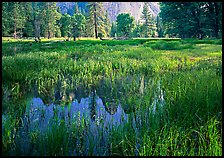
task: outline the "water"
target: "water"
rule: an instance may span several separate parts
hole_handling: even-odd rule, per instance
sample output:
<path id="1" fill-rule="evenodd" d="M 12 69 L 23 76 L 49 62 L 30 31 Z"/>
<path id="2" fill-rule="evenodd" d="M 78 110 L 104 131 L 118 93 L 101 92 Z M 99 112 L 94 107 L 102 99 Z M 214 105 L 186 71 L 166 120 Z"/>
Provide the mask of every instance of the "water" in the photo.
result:
<path id="1" fill-rule="evenodd" d="M 136 156 L 141 143 L 141 137 L 139 130 L 141 127 L 141 123 L 147 120 L 142 120 L 143 118 L 147 119 L 150 114 L 154 115 L 158 109 L 162 107 L 165 103 L 164 94 L 160 86 L 160 79 L 157 83 L 157 88 L 154 93 L 153 102 L 146 112 L 147 114 L 142 113 L 142 111 L 136 111 L 133 116 L 133 112 L 126 113 L 119 102 L 114 99 L 105 99 L 105 97 L 101 98 L 94 91 L 89 95 L 78 100 L 74 99 L 74 95 L 69 95 L 70 102 L 63 106 L 58 102 L 45 103 L 40 97 L 36 96 L 29 101 L 24 115 L 22 119 L 22 124 L 18 131 L 19 139 L 15 140 L 19 144 L 21 152 L 25 155 L 33 154 L 31 135 L 32 134 L 38 133 L 40 137 L 45 137 L 47 132 L 54 130 L 55 125 L 59 127 L 63 123 L 66 130 L 70 133 L 69 138 L 72 143 L 69 147 L 69 151 L 68 155 L 89 155 L 90 152 L 94 155 L 111 155 L 110 143 L 111 141 L 111 131 L 115 128 L 119 127 L 122 129 L 126 123 L 131 123 L 135 131 L 136 137 Z M 144 77 L 141 82 L 140 93 L 144 94 Z M 77 138 L 75 141 L 70 139 L 71 133 L 76 131 L 75 135 Z M 2 128 L 4 132 L 4 123 L 7 117 L 6 115 L 2 115 L 3 121 Z M 91 147 L 93 151 L 89 152 Z M 145 118 L 141 116 L 145 114 Z M 62 99 L 64 97 L 58 97 Z M 91 145 L 95 145 L 92 148 Z M 80 132 L 81 136 L 79 137 Z"/>
<path id="2" fill-rule="evenodd" d="M 71 103 L 71 104 L 66 106 L 62 106 L 51 104 L 49 106 L 45 105 L 41 99 L 42 98 L 33 98 L 31 102 L 27 107 L 24 119 L 25 124 L 23 125 L 28 125 L 30 130 L 41 129 L 39 130 L 43 131 L 47 128 L 48 128 L 55 116 L 58 118 L 59 122 L 63 119 L 68 126 L 69 122 L 77 121 L 78 118 L 85 118 L 85 120 L 89 120 L 91 121 L 91 125 L 95 125 L 91 128 L 93 128 L 98 125 L 99 127 L 99 121 L 103 120 L 103 125 L 101 124 L 104 128 L 110 125 L 116 126 L 127 120 L 127 114 L 125 114 L 120 104 L 116 105 L 109 105 L 112 106 L 116 106 L 112 108 L 117 112 L 110 111 L 112 112 L 110 112 L 106 111 L 105 107 L 103 104 L 102 99 L 97 96 L 93 101 L 92 98 L 93 97 L 82 98 L 79 104 L 77 100 L 76 100 Z M 91 103 L 94 101 L 95 102 L 96 103 Z"/>

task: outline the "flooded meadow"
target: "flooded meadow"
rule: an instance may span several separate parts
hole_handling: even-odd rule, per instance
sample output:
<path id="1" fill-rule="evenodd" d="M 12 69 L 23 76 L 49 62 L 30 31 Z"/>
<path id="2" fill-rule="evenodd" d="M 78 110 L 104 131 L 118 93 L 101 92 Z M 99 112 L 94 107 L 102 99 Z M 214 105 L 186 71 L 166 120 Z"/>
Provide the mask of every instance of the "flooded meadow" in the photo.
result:
<path id="1" fill-rule="evenodd" d="M 40 43 L 34 43 L 30 41 L 3 41 L 2 54 L 2 93 L 2 145 L 3 155 L 74 156 L 126 156 L 130 155 L 137 156 L 156 156 L 161 155 L 165 156 L 188 155 L 220 155 L 222 147 L 222 108 L 222 47 L 219 40 L 199 42 L 195 40 L 155 40 L 139 39 L 123 41 L 102 41 L 80 40 L 75 42 L 55 41 L 48 41 Z"/>

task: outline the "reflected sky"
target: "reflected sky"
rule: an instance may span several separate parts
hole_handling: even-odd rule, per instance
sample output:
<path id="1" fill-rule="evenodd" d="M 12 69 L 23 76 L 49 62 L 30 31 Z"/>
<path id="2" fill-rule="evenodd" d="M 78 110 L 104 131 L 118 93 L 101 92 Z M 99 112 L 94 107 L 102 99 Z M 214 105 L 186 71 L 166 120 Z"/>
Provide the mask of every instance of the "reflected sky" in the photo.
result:
<path id="1" fill-rule="evenodd" d="M 55 105 L 56 104 L 45 105 L 41 98 L 33 98 L 30 102 L 26 109 L 24 121 L 26 125 L 29 129 L 27 130 L 31 131 L 37 129 L 43 131 L 51 126 L 52 122 L 58 119 L 58 124 L 62 120 L 64 120 L 65 124 L 68 125 L 75 121 L 82 119 L 85 119 L 85 121 L 90 121 L 90 127 L 93 128 L 96 126 L 97 128 L 102 127 L 116 126 L 121 124 L 122 122 L 127 121 L 127 114 L 125 114 L 120 104 L 117 105 L 114 103 L 109 104 L 110 108 L 105 109 L 102 99 L 97 96 L 94 98 L 91 96 L 86 98 L 82 98 L 79 103 L 76 99 L 70 104 L 65 106 Z M 111 112 L 107 110 L 111 110 Z"/>

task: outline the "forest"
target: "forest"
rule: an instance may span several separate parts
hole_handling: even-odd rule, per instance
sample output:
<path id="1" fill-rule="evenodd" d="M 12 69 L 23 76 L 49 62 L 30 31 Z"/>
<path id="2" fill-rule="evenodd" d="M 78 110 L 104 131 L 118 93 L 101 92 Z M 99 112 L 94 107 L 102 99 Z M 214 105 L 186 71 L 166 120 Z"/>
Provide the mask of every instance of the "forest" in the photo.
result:
<path id="1" fill-rule="evenodd" d="M 103 9 L 103 2 L 90 2 L 86 4 L 87 11 L 79 8 L 77 1 L 74 9 L 74 13 L 73 17 L 68 14 L 61 14 L 60 8 L 56 4 L 56 2 L 2 2 L 2 36 L 8 36 L 16 38 L 19 37 L 33 37 L 38 38 L 43 37 L 47 38 L 60 37 L 74 38 L 79 37 L 113 37 L 117 36 L 138 37 L 169 37 L 192 38 L 196 38 L 200 39 L 213 37 L 216 38 L 221 38 L 222 34 L 222 2 L 200 2 L 196 3 L 192 2 L 160 2 L 160 7 L 161 11 L 158 17 L 153 17 L 148 8 L 149 7 L 147 3 L 144 4 L 141 18 L 144 22 L 136 22 L 132 16 L 126 13 L 118 16 L 116 21 L 111 24 L 108 16 L 108 12 Z"/>
<path id="2" fill-rule="evenodd" d="M 116 21 L 111 21 L 109 13 L 103 6 L 104 2 L 86 2 L 86 9 L 81 8 L 76 1 L 74 8 L 67 13 L 62 13 L 56 2 L 2 2 L 2 156 L 9 156 L 222 156 L 222 2 L 159 2 L 160 10 L 157 16 L 153 15 L 148 2 L 142 2 L 142 10 L 140 19 L 136 20 L 132 14 L 124 12 L 116 15 Z"/>

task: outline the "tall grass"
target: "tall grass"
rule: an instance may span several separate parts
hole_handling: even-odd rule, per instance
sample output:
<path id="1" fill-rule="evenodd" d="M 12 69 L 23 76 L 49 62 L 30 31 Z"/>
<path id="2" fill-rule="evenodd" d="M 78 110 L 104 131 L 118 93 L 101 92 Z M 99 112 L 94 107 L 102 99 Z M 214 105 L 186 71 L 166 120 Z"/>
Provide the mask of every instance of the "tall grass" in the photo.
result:
<path id="1" fill-rule="evenodd" d="M 8 41 L 4 39 L 2 45 L 2 94 L 3 98 L 2 133 L 2 149 L 4 155 L 69 155 L 99 155 L 103 156 L 107 155 L 122 156 L 134 155 L 147 156 L 220 156 L 222 147 L 222 75 L 222 51 L 221 40 L 200 40 L 188 39 L 184 40 L 176 39 L 165 39 L 161 40 L 149 39 L 137 39 L 121 41 L 110 40 L 106 41 L 83 39 L 76 41 L 62 42 L 61 39 L 49 40 L 43 39 L 41 43 L 37 43 L 27 40 L 20 41 L 14 40 Z M 79 99 L 91 96 L 94 91 L 101 98 L 107 112 L 111 106 L 120 104 L 128 117 L 128 121 L 116 126 L 112 126 L 112 130 L 97 128 L 94 133 L 90 131 L 91 120 L 79 116 L 68 126 L 63 119 L 55 118 L 46 132 L 34 131 L 29 131 L 24 140 L 20 129 L 24 127 L 23 119 L 28 99 L 37 96 L 42 98 L 45 104 L 55 103 L 67 108 L 71 102 L 69 96 L 70 92 L 74 92 L 74 99 Z M 21 145 L 22 143 L 27 144 L 27 148 Z M 103 120 L 100 121 L 99 125 L 103 124 Z"/>

